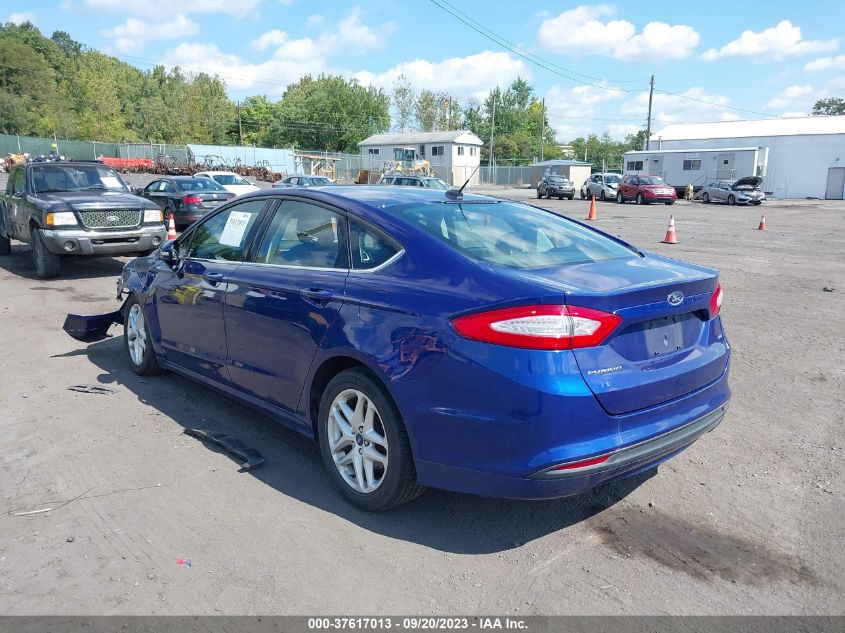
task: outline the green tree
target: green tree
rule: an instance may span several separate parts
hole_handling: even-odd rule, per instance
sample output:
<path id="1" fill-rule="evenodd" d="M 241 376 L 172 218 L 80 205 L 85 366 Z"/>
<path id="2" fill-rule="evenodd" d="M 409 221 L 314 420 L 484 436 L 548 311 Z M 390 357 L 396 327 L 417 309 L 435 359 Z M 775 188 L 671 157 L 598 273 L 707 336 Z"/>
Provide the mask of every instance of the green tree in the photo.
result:
<path id="1" fill-rule="evenodd" d="M 358 153 L 358 142 L 373 134 L 386 131 L 390 126 L 389 99 L 382 90 L 371 87 L 363 87 L 354 79 L 348 80 L 341 76 L 324 75 L 314 78 L 310 75 L 305 75 L 295 84 L 289 85 L 274 109 L 274 117 L 269 129 L 268 138 L 274 146 L 293 146 L 306 149 Z"/>
<path id="2" fill-rule="evenodd" d="M 404 75 L 400 75 L 393 84 L 393 89 L 391 97 L 391 103 L 396 113 L 394 124 L 394 128 L 399 132 L 406 132 L 410 131 L 414 120 L 415 105 L 417 97 L 410 83 Z"/>
<path id="3" fill-rule="evenodd" d="M 845 115 L 845 99 L 836 97 L 830 97 L 817 100 L 812 109 L 811 114 L 816 116 L 823 115 Z"/>

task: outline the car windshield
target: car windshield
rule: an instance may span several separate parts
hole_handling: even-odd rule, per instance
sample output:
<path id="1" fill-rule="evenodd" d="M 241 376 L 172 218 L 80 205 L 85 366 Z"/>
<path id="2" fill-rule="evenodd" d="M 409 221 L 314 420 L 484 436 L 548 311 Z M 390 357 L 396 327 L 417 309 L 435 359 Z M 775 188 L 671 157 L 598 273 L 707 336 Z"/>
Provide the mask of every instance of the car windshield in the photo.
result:
<path id="1" fill-rule="evenodd" d="M 605 175 L 604 180 L 605 182 L 610 184 L 619 183 L 620 181 L 620 176 L 619 176 L 615 174 L 608 174 L 610 175 Z"/>
<path id="2" fill-rule="evenodd" d="M 564 177 L 560 176 L 550 176 L 549 178 L 548 176 L 548 181 L 553 184 L 560 184 L 562 185 L 569 184 L 569 180 Z"/>
<path id="3" fill-rule="evenodd" d="M 332 180 L 326 177 L 312 177 L 310 178 L 312 185 L 317 186 L 325 186 L 334 184 Z"/>
<path id="4" fill-rule="evenodd" d="M 665 183 L 662 178 L 650 176 L 646 177 L 641 176 L 639 179 L 640 184 L 653 185 L 664 185 Z"/>
<path id="5" fill-rule="evenodd" d="M 516 269 L 539 269 L 635 257 L 635 253 L 629 248 L 561 216 L 529 206 L 511 202 L 479 203 L 469 201 L 461 203 L 435 203 L 388 206 L 385 210 L 415 225 L 468 257 L 494 265 Z"/>
<path id="6" fill-rule="evenodd" d="M 426 187 L 439 190 L 448 190 L 449 186 L 443 181 L 439 179 L 435 178 L 430 178 L 426 179 L 423 179 L 423 182 Z"/>
<path id="7" fill-rule="evenodd" d="M 214 181 L 221 185 L 236 185 L 241 186 L 250 184 L 247 180 L 235 174 L 217 174 L 212 177 Z"/>
<path id="8" fill-rule="evenodd" d="M 181 179 L 177 181 L 180 189 L 187 192 L 198 191 L 226 191 L 223 187 L 212 179 L 204 178 L 193 178 L 189 179 Z"/>
<path id="9" fill-rule="evenodd" d="M 127 192 L 128 188 L 118 174 L 110 168 L 102 165 L 43 164 L 32 167 L 33 184 L 35 193 L 66 191 L 99 190 Z"/>

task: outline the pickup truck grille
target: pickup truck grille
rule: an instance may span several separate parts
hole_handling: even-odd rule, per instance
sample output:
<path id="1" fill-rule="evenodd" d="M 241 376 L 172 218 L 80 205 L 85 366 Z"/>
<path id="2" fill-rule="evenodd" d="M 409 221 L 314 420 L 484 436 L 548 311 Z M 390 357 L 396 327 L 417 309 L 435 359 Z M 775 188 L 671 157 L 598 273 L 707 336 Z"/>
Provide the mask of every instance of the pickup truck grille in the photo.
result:
<path id="1" fill-rule="evenodd" d="M 88 228 L 121 228 L 134 227 L 140 225 L 142 210 L 136 209 L 122 209 L 120 210 L 97 210 L 83 211 L 79 212 L 83 225 Z"/>

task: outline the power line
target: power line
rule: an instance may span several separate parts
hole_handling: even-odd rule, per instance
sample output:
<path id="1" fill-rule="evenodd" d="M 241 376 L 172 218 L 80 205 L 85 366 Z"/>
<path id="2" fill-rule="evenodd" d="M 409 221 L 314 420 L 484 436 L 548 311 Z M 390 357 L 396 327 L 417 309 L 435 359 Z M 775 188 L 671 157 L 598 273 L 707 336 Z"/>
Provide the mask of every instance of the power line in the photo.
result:
<path id="1" fill-rule="evenodd" d="M 594 77 L 573 71 L 564 69 L 549 61 L 526 52 L 509 42 L 499 35 L 464 14 L 444 0 L 429 0 L 434 4 L 486 38 L 535 65 L 572 81 L 604 90 L 628 93 L 646 91 L 626 89 L 589 82 L 570 76 L 574 74 L 593 79 L 599 79 Z M 683 99 L 698 102 L 718 107 L 753 114 L 767 118 L 779 118 L 774 115 L 724 104 L 673 92 L 661 90 L 654 91 Z M 559 72 L 549 67 L 556 67 L 565 72 Z"/>

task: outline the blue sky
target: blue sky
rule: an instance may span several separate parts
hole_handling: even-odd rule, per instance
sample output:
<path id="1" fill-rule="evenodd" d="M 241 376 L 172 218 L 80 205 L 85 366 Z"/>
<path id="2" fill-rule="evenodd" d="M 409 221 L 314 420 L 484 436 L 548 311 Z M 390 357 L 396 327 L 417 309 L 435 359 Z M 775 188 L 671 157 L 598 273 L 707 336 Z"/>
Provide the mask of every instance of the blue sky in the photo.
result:
<path id="1" fill-rule="evenodd" d="M 511 45 L 511 51 L 451 16 L 431 0 L 350 2 L 294 0 L 0 0 L 0 19 L 17 22 L 28 19 L 48 35 L 60 28 L 78 40 L 145 69 L 159 63 L 220 75 L 233 98 L 264 93 L 274 99 L 303 73 L 337 72 L 389 90 L 398 74 L 403 73 L 415 87 L 446 91 L 463 102 L 479 98 L 496 85 L 505 86 L 518 75 L 528 78 L 546 102 L 550 121 L 563 141 L 585 133 L 609 131 L 616 138 L 644 127 L 649 75 L 656 75 L 655 129 L 669 123 L 804 115 L 818 97 L 845 96 L 845 3 L 815 0 L 801 5 L 786 1 L 685 3 L 653 2 L 634 7 L 630 3 L 526 2 L 435 0 Z"/>

